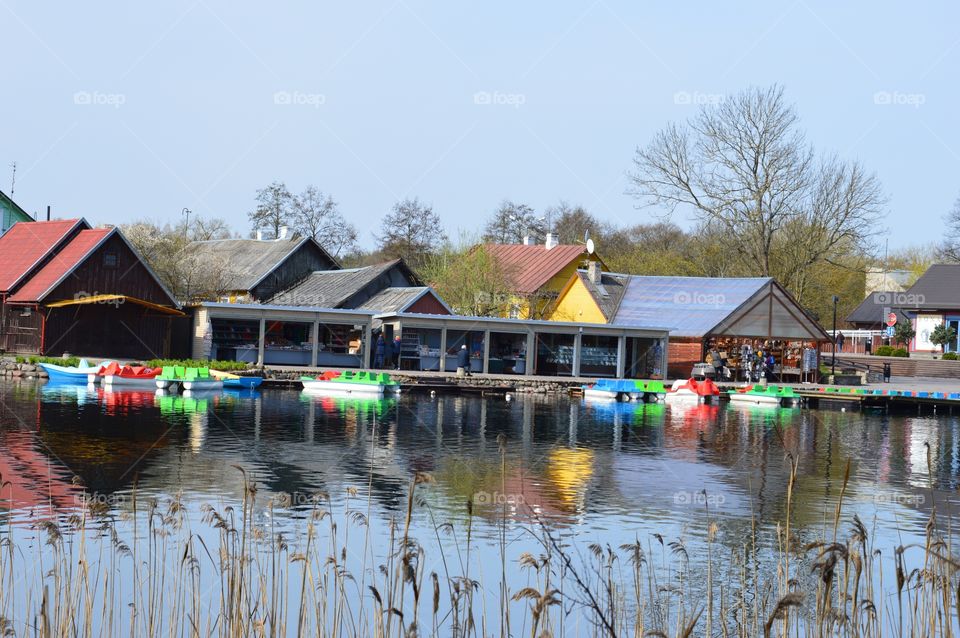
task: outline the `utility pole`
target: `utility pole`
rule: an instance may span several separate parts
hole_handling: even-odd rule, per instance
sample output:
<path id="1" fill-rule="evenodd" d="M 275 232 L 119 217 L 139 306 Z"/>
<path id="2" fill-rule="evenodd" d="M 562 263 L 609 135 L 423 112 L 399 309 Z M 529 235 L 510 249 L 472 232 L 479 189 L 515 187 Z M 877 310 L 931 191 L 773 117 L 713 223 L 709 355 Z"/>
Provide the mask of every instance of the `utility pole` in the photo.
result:
<path id="1" fill-rule="evenodd" d="M 835 378 L 836 356 L 837 328 L 836 326 L 837 306 L 839 299 L 838 295 L 833 295 L 832 299 L 833 303 L 833 333 L 832 354 L 831 373 Z"/>

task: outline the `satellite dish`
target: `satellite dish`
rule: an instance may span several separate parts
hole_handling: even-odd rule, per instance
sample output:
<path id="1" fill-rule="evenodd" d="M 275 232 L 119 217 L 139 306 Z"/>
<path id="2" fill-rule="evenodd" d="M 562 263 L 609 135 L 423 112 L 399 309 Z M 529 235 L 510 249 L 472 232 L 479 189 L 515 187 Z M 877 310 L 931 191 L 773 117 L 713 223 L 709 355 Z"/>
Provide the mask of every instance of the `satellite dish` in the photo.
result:
<path id="1" fill-rule="evenodd" d="M 595 245 L 593 240 L 589 238 L 588 238 L 586 242 L 586 249 L 588 253 L 589 254 L 593 254 L 595 250 Z"/>

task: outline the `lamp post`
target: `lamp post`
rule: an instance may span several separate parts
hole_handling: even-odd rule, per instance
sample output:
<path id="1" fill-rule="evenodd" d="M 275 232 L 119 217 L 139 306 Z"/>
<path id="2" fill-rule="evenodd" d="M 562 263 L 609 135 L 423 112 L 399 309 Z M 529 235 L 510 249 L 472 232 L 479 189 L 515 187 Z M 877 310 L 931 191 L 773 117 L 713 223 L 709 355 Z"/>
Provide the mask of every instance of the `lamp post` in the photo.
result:
<path id="1" fill-rule="evenodd" d="M 189 218 L 192 213 L 192 211 L 186 207 L 184 207 L 181 212 L 185 219 L 184 232 L 184 236 L 186 236 L 188 232 L 189 228 Z"/>
<path id="2" fill-rule="evenodd" d="M 837 306 L 839 299 L 838 295 L 833 295 L 832 299 L 833 303 L 833 333 L 832 356 L 831 373 L 835 378 L 836 354 L 837 330 L 836 324 L 837 310 Z"/>

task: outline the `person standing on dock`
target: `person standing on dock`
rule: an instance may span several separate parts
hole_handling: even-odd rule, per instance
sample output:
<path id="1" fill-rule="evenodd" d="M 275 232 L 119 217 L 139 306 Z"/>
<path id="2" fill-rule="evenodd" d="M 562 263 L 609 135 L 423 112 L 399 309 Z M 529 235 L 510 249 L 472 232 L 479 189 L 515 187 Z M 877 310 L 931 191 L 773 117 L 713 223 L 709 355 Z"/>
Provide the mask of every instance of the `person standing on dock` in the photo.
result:
<path id="1" fill-rule="evenodd" d="M 392 364 L 396 370 L 400 370 L 401 359 L 402 343 L 400 335 L 395 336 L 392 346 Z"/>
<path id="2" fill-rule="evenodd" d="M 456 374 L 459 379 L 470 375 L 470 360 L 469 353 L 465 344 L 460 346 L 461 347 L 457 355 L 457 370 Z"/>
<path id="3" fill-rule="evenodd" d="M 889 383 L 891 378 L 891 366 L 889 362 L 885 362 L 883 365 L 883 379 L 885 383 Z"/>
<path id="4" fill-rule="evenodd" d="M 384 368 L 384 362 L 386 345 L 382 332 L 378 337 L 375 347 L 374 368 L 379 369 Z"/>

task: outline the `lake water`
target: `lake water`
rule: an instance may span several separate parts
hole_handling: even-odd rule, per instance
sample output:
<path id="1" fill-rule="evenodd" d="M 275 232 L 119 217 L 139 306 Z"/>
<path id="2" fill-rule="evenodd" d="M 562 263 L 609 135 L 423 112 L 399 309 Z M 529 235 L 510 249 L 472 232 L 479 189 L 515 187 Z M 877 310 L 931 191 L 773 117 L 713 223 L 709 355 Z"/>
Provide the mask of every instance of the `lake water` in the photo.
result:
<path id="1" fill-rule="evenodd" d="M 539 581 L 516 562 L 525 551 L 535 556 L 551 552 L 543 536 L 550 533 L 588 575 L 593 572 L 590 544 L 614 550 L 639 541 L 651 562 L 675 577 L 680 552 L 689 563 L 687 579 L 697 582 L 709 538 L 722 572 L 733 570 L 731 559 L 749 542 L 772 563 L 757 562 L 775 579 L 778 534 L 786 518 L 791 458 L 798 462 L 791 504 L 791 525 L 801 542 L 830 533 L 843 490 L 842 531 L 856 514 L 870 531 L 872 545 L 891 558 L 897 545 L 923 544 L 932 510 L 943 534 L 958 523 L 957 490 L 960 479 L 960 416 L 729 406 L 584 403 L 578 400 L 519 397 L 514 399 L 410 396 L 387 400 L 335 399 L 282 390 L 189 397 L 0 381 L 0 474 L 0 527 L 16 542 L 25 565 L 50 558 L 49 541 L 37 522 L 53 515 L 61 520 L 96 503 L 96 518 L 110 517 L 128 546 L 151 538 L 130 512 L 155 498 L 161 510 L 174 500 L 185 529 L 215 548 L 219 533 L 209 513 L 243 510 L 244 473 L 255 487 L 249 523 L 269 535 L 282 534 L 291 551 L 306 544 L 306 531 L 319 502 L 335 517 L 363 520 L 344 542 L 343 565 L 360 580 L 372 583 L 405 521 L 413 476 L 421 476 L 411 510 L 409 534 L 425 548 L 420 568 L 429 584 L 432 572 L 451 578 L 454 572 L 476 579 L 488 606 L 481 634 L 500 634 L 498 578 L 516 591 Z M 0 615 L 12 620 L 19 636 L 39 608 L 41 571 L 30 568 L 17 593 L 0 599 Z M 569 614 L 553 631 L 568 635 L 599 631 L 586 615 Z M 127 584 L 110 602 L 120 610 L 109 631 L 130 631 L 124 596 L 138 596 Z M 318 523 L 320 543 L 347 531 L 343 521 L 335 532 Z M 440 619 L 438 635 L 449 635 L 450 616 Z M 907 560 L 921 566 L 923 555 L 906 553 Z M 278 633 L 296 633 L 293 618 Z M 371 598 L 368 588 L 356 587 L 356 597 Z M 890 595 L 893 577 L 885 574 L 885 595 Z M 198 563 L 213 565 L 215 550 Z M 370 632 L 355 625 L 344 634 Z"/>

